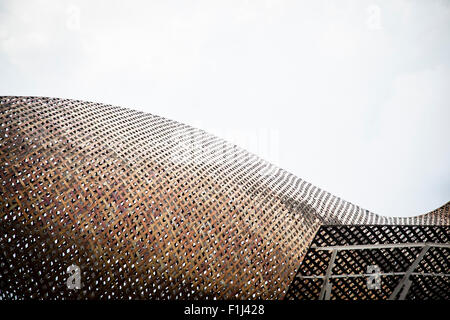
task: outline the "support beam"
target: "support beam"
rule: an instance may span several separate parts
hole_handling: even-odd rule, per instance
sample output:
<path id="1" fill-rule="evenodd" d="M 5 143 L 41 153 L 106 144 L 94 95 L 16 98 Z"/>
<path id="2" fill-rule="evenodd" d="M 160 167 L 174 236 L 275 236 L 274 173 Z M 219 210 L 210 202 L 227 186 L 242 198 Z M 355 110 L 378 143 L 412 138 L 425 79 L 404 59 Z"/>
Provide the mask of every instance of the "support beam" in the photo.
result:
<path id="1" fill-rule="evenodd" d="M 405 283 L 405 284 L 399 298 L 399 300 L 405 300 L 406 296 L 409 291 L 410 287 L 412 283 L 412 282 L 409 278 Z"/>
<path id="2" fill-rule="evenodd" d="M 337 250 L 333 250 L 331 256 L 331 257 L 326 274 L 324 280 L 319 297 L 319 300 L 324 300 L 324 298 L 328 297 L 327 301 L 328 300 L 330 296 L 331 292 L 331 287 L 329 281 L 331 274 L 332 270 L 334 266 Z M 328 290 L 328 294 L 326 294 L 327 292 Z"/>
<path id="3" fill-rule="evenodd" d="M 328 282 L 326 287 L 324 300 L 330 300 L 331 294 L 332 284 L 329 282 Z"/>
<path id="4" fill-rule="evenodd" d="M 399 283 L 393 291 L 389 298 L 389 300 L 394 300 L 397 296 L 400 291 L 407 283 L 411 274 L 417 267 L 420 262 L 427 252 L 430 247 L 431 246 L 425 245 L 410 267 L 408 269 L 403 277 Z M 407 292 L 408 291 L 403 295 L 406 296 Z M 409 285 L 408 288 L 409 290 Z"/>
<path id="5" fill-rule="evenodd" d="M 319 247 L 312 244 L 311 249 L 332 251 L 335 250 L 341 251 L 342 250 L 357 250 L 376 249 L 399 248 L 422 247 L 426 246 L 433 247 L 450 248 L 450 244 L 444 243 L 429 243 L 424 242 L 420 243 L 407 243 L 385 244 L 380 244 L 358 245 L 351 245 L 337 246 Z"/>
<path id="6" fill-rule="evenodd" d="M 373 273 L 366 273 L 364 274 L 348 274 L 330 275 L 329 279 L 340 278 L 349 278 L 368 277 L 373 275 Z M 410 276 L 434 277 L 450 277 L 450 274 L 440 273 L 411 273 Z M 306 276 L 300 275 L 295 276 L 302 279 L 324 279 L 325 277 L 326 276 L 320 275 Z M 389 273 L 379 273 L 380 276 L 402 276 L 406 274 L 406 272 L 393 272 Z"/>

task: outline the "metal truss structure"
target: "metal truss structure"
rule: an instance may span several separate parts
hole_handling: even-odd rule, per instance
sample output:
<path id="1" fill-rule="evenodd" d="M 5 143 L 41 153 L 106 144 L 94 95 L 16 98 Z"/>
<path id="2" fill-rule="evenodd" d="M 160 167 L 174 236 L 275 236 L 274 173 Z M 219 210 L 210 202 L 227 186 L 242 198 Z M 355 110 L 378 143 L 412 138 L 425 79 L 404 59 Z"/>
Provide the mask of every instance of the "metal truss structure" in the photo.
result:
<path id="1" fill-rule="evenodd" d="M 450 288 L 448 263 L 450 256 L 449 227 L 423 226 L 376 226 L 372 225 L 364 226 L 359 226 L 326 226 L 322 227 L 310 248 L 287 294 L 287 299 L 387 299 L 391 300 L 418 299 L 449 299 Z M 349 232 L 356 237 L 345 237 Z"/>

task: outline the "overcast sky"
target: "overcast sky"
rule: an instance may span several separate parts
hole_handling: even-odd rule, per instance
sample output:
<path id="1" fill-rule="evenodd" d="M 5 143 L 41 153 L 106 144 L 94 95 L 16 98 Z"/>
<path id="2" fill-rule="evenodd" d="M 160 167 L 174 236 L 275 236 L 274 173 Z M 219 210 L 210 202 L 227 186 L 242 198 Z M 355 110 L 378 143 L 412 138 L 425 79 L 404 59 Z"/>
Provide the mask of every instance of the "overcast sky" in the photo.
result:
<path id="1" fill-rule="evenodd" d="M 141 110 L 189 124 L 230 140 L 273 163 L 334 194 L 381 215 L 412 216 L 432 210 L 450 200 L 450 1 L 266 1 L 262 0 L 220 1 L 15 1 L 0 0 L 0 95 L 34 95 L 78 99 L 114 104 Z"/>

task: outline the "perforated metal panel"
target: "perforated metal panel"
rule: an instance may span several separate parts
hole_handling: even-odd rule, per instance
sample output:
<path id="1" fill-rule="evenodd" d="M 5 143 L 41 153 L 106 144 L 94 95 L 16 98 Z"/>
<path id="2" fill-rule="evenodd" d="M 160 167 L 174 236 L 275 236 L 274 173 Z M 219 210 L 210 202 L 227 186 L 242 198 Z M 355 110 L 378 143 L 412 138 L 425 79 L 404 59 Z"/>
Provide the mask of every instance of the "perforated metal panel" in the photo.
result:
<path id="1" fill-rule="evenodd" d="M 1 97 L 0 102 L 0 208 L 0 299 L 42 298 L 142 298 L 175 299 L 198 298 L 283 298 L 311 242 L 320 226 L 324 224 L 448 224 L 448 210 L 415 218 L 401 219 L 381 217 L 340 199 L 245 151 L 205 132 L 161 117 L 115 106 L 73 100 L 33 97 Z M 81 290 L 71 290 L 66 287 L 67 267 L 73 264 L 81 268 Z"/>

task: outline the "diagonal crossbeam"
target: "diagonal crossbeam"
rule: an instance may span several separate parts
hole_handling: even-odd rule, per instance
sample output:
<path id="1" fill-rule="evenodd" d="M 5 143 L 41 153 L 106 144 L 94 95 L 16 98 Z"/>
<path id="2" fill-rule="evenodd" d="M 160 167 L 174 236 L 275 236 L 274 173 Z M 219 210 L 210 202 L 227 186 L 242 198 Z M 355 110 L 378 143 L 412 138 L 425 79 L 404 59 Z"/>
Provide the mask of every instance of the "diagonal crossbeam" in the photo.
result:
<path id="1" fill-rule="evenodd" d="M 330 283 L 329 280 L 331 275 L 332 269 L 333 269 L 337 253 L 337 250 L 333 250 L 332 252 L 330 261 L 327 270 L 324 280 L 319 297 L 319 300 L 323 300 L 325 299 L 329 300 L 331 291 Z"/>
<path id="2" fill-rule="evenodd" d="M 406 296 L 411 285 L 411 281 L 409 280 L 410 274 L 414 271 L 429 249 L 430 247 L 429 245 L 425 245 L 410 267 L 408 269 L 405 274 L 391 294 L 389 298 L 389 300 L 394 300 L 397 296 L 403 287 L 403 291 L 400 296 L 399 299 L 403 300 Z"/>

